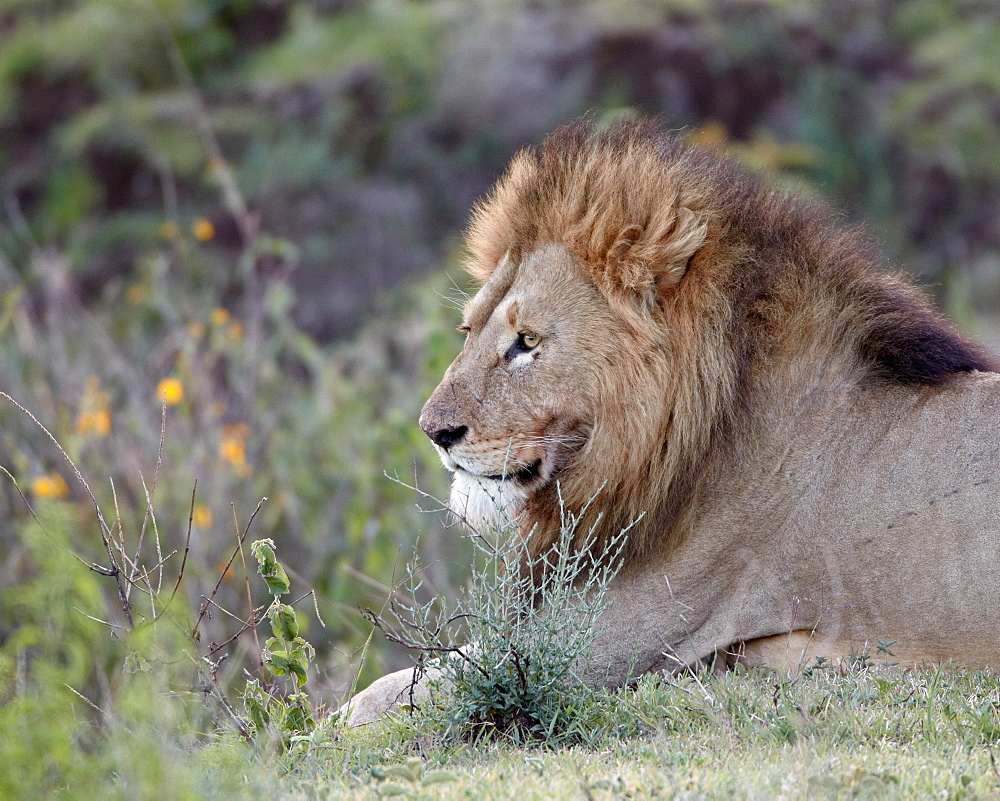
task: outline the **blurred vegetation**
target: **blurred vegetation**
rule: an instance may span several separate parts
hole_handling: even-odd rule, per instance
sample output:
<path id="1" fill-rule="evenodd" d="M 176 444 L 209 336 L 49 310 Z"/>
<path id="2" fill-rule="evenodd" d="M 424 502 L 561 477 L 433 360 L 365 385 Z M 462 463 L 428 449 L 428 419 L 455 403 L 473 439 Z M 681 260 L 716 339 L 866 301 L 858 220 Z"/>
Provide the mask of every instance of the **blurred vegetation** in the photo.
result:
<path id="1" fill-rule="evenodd" d="M 50 430 L 87 479 L 106 518 L 132 535 L 150 527 L 136 563 L 151 569 L 164 557 L 168 583 L 188 545 L 184 580 L 169 620 L 154 637 L 140 622 L 129 636 L 89 618 L 125 625 L 113 578 L 87 569 L 85 563 L 108 565 L 91 499 L 51 440 L 18 409 L 0 401 L 0 747 L 7 764 L 32 765 L 24 786 L 0 787 L 0 795 L 29 795 L 25 787 L 69 787 L 90 769 L 123 776 L 120 793 L 135 798 L 163 778 L 121 771 L 137 751 L 100 751 L 96 743 L 108 714 L 129 721 L 136 748 L 162 753 L 158 771 L 185 757 L 183 741 L 166 750 L 156 731 L 206 731 L 204 704 L 148 702 L 186 693 L 198 655 L 185 635 L 221 574 L 219 605 L 245 618 L 248 613 L 243 575 L 222 570 L 258 501 L 253 538 L 272 537 L 288 569 L 295 597 L 314 587 L 326 628 L 309 615 L 308 641 L 317 647 L 315 687 L 331 699 L 355 681 L 352 656 L 370 637 L 358 606 L 378 608 L 420 532 L 430 586 L 448 594 L 464 580 L 470 550 L 455 531 L 416 510 L 417 495 L 382 476 L 385 471 L 442 496 L 446 480 L 415 423 L 420 406 L 460 345 L 447 299 L 462 291 L 455 240 L 469 209 L 516 149 L 585 111 L 661 115 L 670 127 L 709 147 L 723 147 L 797 191 L 825 197 L 884 241 L 887 258 L 917 273 L 960 324 L 987 332 L 1000 300 L 1000 7 L 991 0 L 0 0 L 0 386 Z M 371 641 L 361 682 L 401 662 L 382 642 Z M 204 622 L 201 646 L 227 639 L 239 626 L 218 611 Z M 242 641 L 219 677 L 225 686 L 258 656 Z M 151 525 L 143 522 L 153 508 L 162 554 L 155 549 Z"/>

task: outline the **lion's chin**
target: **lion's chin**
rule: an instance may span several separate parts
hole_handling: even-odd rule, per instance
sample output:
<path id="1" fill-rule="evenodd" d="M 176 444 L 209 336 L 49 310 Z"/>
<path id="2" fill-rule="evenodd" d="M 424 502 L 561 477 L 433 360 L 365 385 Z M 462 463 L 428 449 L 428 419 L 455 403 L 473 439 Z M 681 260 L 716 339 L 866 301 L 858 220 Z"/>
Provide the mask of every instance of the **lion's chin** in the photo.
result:
<path id="1" fill-rule="evenodd" d="M 482 533 L 508 529 L 516 525 L 517 520 L 523 510 L 529 491 L 523 482 L 508 478 L 477 476 L 459 468 L 455 470 L 450 497 L 450 510 L 472 530 Z"/>

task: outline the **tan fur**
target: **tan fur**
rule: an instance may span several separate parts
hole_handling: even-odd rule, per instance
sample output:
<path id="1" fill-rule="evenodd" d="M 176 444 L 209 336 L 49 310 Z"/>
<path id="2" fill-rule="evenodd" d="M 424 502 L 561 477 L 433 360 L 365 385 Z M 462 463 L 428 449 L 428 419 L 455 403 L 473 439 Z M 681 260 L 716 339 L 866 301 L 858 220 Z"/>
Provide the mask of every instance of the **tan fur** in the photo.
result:
<path id="1" fill-rule="evenodd" d="M 582 122 L 557 131 L 537 150 L 523 151 L 474 213 L 468 236 L 469 269 L 484 285 L 465 311 L 468 342 L 425 407 L 420 421 L 455 474 L 453 504 L 476 526 L 511 516 L 537 553 L 558 535 L 560 503 L 578 510 L 594 499 L 580 532 L 594 530 L 600 543 L 630 524 L 624 572 L 613 582 L 605 631 L 594 650 L 595 676 L 610 667 L 610 683 L 624 681 L 629 663 L 639 671 L 682 666 L 713 658 L 779 666 L 820 655 L 833 658 L 895 639 L 894 654 L 907 665 L 951 660 L 968 665 L 999 665 L 1000 553 L 1000 436 L 1000 383 L 985 352 L 960 337 L 905 280 L 881 274 L 859 233 L 830 226 L 828 211 L 782 197 L 716 155 L 684 148 L 651 125 L 623 124 L 599 135 Z"/>

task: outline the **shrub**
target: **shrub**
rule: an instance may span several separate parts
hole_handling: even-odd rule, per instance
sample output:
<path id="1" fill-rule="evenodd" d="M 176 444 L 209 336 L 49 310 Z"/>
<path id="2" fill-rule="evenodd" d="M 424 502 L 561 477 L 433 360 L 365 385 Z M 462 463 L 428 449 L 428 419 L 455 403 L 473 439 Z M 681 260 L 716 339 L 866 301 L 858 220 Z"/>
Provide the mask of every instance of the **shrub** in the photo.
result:
<path id="1" fill-rule="evenodd" d="M 550 550 L 532 559 L 527 542 L 509 518 L 493 532 L 474 532 L 470 538 L 478 553 L 467 587 L 453 606 L 438 594 L 425 602 L 416 601 L 422 587 L 421 568 L 417 558 L 408 565 L 406 579 L 410 601 L 391 601 L 388 614 L 367 613 L 370 619 L 391 640 L 415 651 L 418 669 L 430 677 L 431 701 L 422 712 L 448 736 L 474 739 L 502 735 L 519 742 L 531 741 L 562 742 L 592 738 L 599 721 L 590 715 L 598 694 L 585 679 L 591 647 L 600 631 L 600 616 L 607 607 L 606 590 L 620 568 L 619 556 L 627 529 L 600 549 L 595 549 L 591 532 L 574 548 L 574 534 L 586 509 L 575 513 L 563 508 L 559 540 Z"/>

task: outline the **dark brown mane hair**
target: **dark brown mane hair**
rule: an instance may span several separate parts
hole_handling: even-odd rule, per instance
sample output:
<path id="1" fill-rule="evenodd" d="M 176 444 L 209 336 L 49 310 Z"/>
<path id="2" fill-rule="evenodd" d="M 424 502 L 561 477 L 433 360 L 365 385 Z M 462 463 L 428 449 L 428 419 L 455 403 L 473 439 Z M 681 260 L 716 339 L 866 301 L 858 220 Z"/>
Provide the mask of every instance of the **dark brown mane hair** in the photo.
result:
<path id="1" fill-rule="evenodd" d="M 515 261 L 548 242 L 563 244 L 618 311 L 639 352 L 651 352 L 646 387 L 612 373 L 602 378 L 605 407 L 596 411 L 595 435 L 560 482 L 567 505 L 580 507 L 595 494 L 610 499 L 592 508 L 603 515 L 602 530 L 616 531 L 645 513 L 646 521 L 630 533 L 631 557 L 653 548 L 682 517 L 722 442 L 749 420 L 753 394 L 764 373 L 793 364 L 815 365 L 814 380 L 835 375 L 859 382 L 935 385 L 957 372 L 995 369 L 986 351 L 963 338 L 906 279 L 879 271 L 877 255 L 858 229 L 832 224 L 833 213 L 826 206 L 787 197 L 715 152 L 686 146 L 655 122 L 620 122 L 600 132 L 586 119 L 557 129 L 539 146 L 518 153 L 489 195 L 475 207 L 467 234 L 468 270 L 484 282 L 507 253 Z M 539 549 L 551 541 L 557 516 L 555 490 L 543 491 L 530 502 L 525 526 L 536 528 Z"/>

